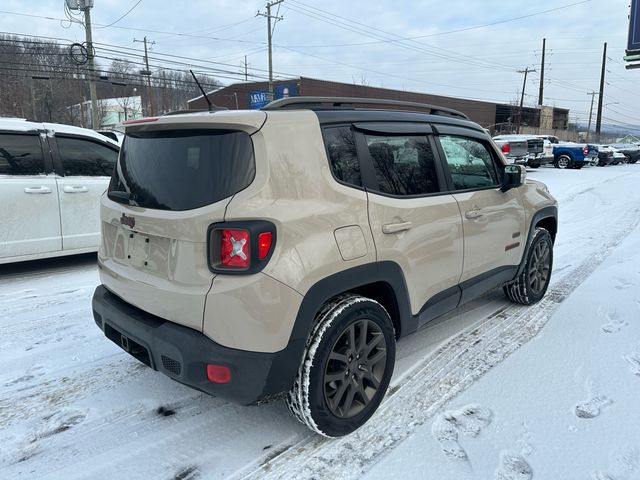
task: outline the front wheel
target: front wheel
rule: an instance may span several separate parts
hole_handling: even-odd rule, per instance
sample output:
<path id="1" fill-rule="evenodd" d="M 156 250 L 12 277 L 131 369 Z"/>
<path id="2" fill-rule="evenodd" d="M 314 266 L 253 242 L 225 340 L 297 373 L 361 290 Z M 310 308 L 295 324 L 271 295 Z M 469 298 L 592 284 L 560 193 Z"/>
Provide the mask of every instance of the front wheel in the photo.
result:
<path id="1" fill-rule="evenodd" d="M 530 305 L 539 301 L 545 294 L 549 284 L 552 269 L 553 257 L 553 243 L 549 232 L 543 228 L 536 228 L 530 247 L 527 252 L 524 267 L 522 273 L 512 281 L 503 286 L 503 290 L 508 299 L 515 303 L 526 305 Z"/>
<path id="2" fill-rule="evenodd" d="M 393 372 L 395 360 L 395 335 L 391 318 L 382 305 L 369 298 L 349 294 L 337 298 L 326 305 L 317 316 L 305 349 L 305 353 L 292 388 L 285 400 L 291 413 L 315 432 L 327 437 L 336 437 L 349 434 L 364 424 L 373 414 L 383 399 Z"/>

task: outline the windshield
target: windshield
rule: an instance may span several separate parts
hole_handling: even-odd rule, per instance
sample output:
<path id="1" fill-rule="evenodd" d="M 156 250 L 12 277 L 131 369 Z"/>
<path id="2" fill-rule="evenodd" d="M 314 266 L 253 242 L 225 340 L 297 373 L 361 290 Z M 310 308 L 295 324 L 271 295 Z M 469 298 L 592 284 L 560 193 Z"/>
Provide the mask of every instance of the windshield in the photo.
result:
<path id="1" fill-rule="evenodd" d="M 255 166 L 251 137 L 245 132 L 200 129 L 159 131 L 132 133 L 126 135 L 117 166 L 109 186 L 108 197 L 117 202 L 155 209 L 179 211 L 193 209 L 208 205 L 228 197 L 247 187 L 254 180 Z"/>

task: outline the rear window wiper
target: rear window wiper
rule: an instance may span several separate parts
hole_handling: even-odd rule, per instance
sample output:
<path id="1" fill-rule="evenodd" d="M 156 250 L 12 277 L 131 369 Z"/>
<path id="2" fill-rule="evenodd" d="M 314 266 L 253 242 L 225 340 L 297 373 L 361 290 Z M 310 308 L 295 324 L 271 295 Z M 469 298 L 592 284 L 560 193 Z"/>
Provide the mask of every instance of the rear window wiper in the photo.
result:
<path id="1" fill-rule="evenodd" d="M 135 203 L 135 195 L 128 192 L 123 191 L 113 190 L 114 191 L 109 191 L 107 195 L 110 199 L 119 203 L 125 203 L 130 204 Z"/>

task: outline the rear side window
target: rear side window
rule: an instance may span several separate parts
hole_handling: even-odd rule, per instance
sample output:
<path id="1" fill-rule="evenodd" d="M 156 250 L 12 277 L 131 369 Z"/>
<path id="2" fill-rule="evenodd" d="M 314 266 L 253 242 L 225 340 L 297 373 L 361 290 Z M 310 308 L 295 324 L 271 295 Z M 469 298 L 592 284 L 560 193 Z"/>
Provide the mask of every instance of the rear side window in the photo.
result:
<path id="1" fill-rule="evenodd" d="M 0 134 L 0 175 L 36 175 L 44 173 L 44 168 L 43 155 L 39 135 Z"/>
<path id="2" fill-rule="evenodd" d="M 498 186 L 499 182 L 494 161 L 490 153 L 482 143 L 474 139 L 456 136 L 441 135 L 439 139 L 447 161 L 455 190 L 463 190 Z"/>
<path id="3" fill-rule="evenodd" d="M 128 133 L 125 138 L 117 167 L 109 187 L 109 197 L 114 200 L 148 208 L 179 211 L 193 209 L 214 203 L 236 193 L 250 185 L 255 175 L 255 165 L 252 141 L 249 135 L 244 132 L 203 129 L 180 130 Z"/>
<path id="4" fill-rule="evenodd" d="M 425 136 L 387 136 L 365 135 L 366 140 L 374 168 L 378 184 L 378 190 L 383 193 L 400 196 L 421 195 L 439 192 L 433 151 Z"/>
<path id="5" fill-rule="evenodd" d="M 357 155 L 354 135 L 352 131 L 349 127 L 331 127 L 324 129 L 324 139 L 332 171 L 335 177 L 339 180 L 345 183 L 356 186 L 362 186 L 360 164 Z"/>
<path id="6" fill-rule="evenodd" d="M 62 137 L 56 137 L 59 152 L 63 166 L 65 176 L 106 176 L 110 177 L 113 173 L 118 155 L 118 151 L 92 141 L 78 138 Z"/>

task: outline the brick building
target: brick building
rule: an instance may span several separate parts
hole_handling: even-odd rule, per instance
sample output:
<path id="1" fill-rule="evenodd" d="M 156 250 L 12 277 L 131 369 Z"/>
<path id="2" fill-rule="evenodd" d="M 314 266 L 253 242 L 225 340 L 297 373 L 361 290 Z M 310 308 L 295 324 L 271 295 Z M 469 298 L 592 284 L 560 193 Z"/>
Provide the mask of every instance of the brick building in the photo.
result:
<path id="1" fill-rule="evenodd" d="M 274 81 L 274 99 L 290 96 L 323 96 L 373 98 L 399 100 L 431 104 L 456 109 L 466 114 L 474 121 L 494 132 L 506 132 L 512 130 L 514 124 L 519 119 L 519 106 L 397 90 L 300 77 L 294 79 Z M 216 105 L 230 109 L 243 109 L 260 108 L 268 103 L 268 82 L 250 82 L 233 84 L 208 93 L 210 100 Z M 551 122 L 554 129 L 567 129 L 569 110 L 546 106 L 543 116 L 538 108 L 524 107 L 522 113 L 523 125 L 540 128 L 541 116 L 544 124 Z M 188 109 L 206 109 L 207 105 L 204 97 L 200 96 L 188 101 Z"/>

